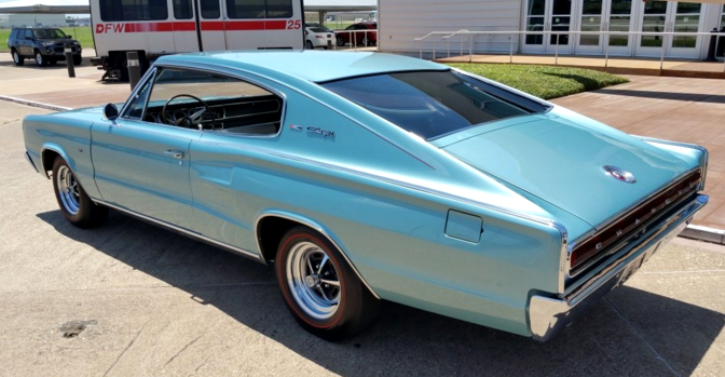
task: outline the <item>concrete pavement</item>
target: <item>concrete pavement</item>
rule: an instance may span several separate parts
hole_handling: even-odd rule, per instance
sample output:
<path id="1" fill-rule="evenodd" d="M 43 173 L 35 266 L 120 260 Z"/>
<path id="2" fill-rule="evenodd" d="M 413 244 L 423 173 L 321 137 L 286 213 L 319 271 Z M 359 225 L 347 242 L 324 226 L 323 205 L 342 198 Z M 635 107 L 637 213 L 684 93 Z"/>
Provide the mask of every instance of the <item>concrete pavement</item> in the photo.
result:
<path id="1" fill-rule="evenodd" d="M 0 180 L 0 315 L 0 376 L 191 376 L 259 375 L 306 376 L 344 375 L 355 376 L 484 376 L 725 376 L 725 247 L 679 239 L 659 252 L 627 284 L 611 294 L 553 340 L 546 344 L 394 304 L 384 304 L 379 320 L 369 331 L 354 339 L 339 343 L 328 343 L 305 333 L 288 314 L 269 268 L 113 212 L 102 228 L 85 231 L 70 226 L 58 211 L 50 182 L 34 172 L 24 159 L 20 120 L 24 115 L 46 111 L 0 101 L 0 168 L 4 179 Z"/>

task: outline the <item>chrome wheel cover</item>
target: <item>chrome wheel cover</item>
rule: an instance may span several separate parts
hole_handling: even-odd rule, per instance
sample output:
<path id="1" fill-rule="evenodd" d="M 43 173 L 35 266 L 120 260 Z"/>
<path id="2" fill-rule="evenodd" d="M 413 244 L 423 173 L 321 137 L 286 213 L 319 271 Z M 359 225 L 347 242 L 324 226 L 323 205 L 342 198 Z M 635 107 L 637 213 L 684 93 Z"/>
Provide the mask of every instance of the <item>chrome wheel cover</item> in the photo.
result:
<path id="1" fill-rule="evenodd" d="M 43 59 L 42 54 L 38 53 L 36 53 L 35 57 L 37 65 L 42 65 L 43 63 Z"/>
<path id="2" fill-rule="evenodd" d="M 286 273 L 288 286 L 295 301 L 306 314 L 318 320 L 325 320 L 331 318 L 338 310 L 341 298 L 341 285 L 337 271 L 326 252 L 314 243 L 304 241 L 293 245 L 286 260 Z"/>
<path id="3" fill-rule="evenodd" d="M 13 55 L 13 59 L 15 63 L 19 63 L 20 59 L 19 55 L 16 50 L 15 52 L 14 50 Z"/>
<path id="4" fill-rule="evenodd" d="M 80 188 L 76 179 L 70 169 L 66 166 L 61 166 L 58 170 L 55 178 L 56 180 L 58 190 L 58 194 L 64 210 L 71 215 L 76 215 L 80 208 Z"/>

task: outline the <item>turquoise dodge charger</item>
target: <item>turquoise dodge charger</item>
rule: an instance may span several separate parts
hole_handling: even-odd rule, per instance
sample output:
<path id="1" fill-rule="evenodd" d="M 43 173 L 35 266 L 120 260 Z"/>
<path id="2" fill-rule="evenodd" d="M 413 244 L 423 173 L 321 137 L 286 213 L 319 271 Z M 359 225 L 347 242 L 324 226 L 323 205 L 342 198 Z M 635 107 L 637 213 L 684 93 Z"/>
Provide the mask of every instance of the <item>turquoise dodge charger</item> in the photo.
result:
<path id="1" fill-rule="evenodd" d="M 583 116 L 482 77 L 423 60 L 387 54 L 308 51 L 253 51 L 162 56 L 144 76 L 125 104 L 29 116 L 23 122 L 26 156 L 33 168 L 51 180 L 61 212 L 70 223 L 83 229 L 102 225 L 110 208 L 274 267 L 284 302 L 300 326 L 329 341 L 353 336 L 375 320 L 381 300 L 388 300 L 546 342 L 592 303 L 621 284 L 667 241 L 678 233 L 709 200 L 703 191 L 709 153 L 700 146 L 629 135 Z"/>

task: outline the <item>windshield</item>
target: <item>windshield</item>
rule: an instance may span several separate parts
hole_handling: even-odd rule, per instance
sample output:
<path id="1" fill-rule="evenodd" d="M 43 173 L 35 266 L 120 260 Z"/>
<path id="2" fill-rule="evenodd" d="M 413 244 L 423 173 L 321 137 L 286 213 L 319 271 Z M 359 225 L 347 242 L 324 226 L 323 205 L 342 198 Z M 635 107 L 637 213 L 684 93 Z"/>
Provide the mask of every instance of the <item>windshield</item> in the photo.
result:
<path id="1" fill-rule="evenodd" d="M 58 39 L 67 38 L 66 34 L 62 30 L 58 29 L 33 29 L 33 33 L 36 39 Z"/>
<path id="2" fill-rule="evenodd" d="M 461 130 L 468 127 L 512 117 L 546 111 L 547 106 L 498 87 L 453 71 L 424 71 L 417 72 L 393 73 L 342 80 L 321 84 L 326 88 L 362 106 L 385 119 L 408 131 L 427 139 L 431 139 Z"/>

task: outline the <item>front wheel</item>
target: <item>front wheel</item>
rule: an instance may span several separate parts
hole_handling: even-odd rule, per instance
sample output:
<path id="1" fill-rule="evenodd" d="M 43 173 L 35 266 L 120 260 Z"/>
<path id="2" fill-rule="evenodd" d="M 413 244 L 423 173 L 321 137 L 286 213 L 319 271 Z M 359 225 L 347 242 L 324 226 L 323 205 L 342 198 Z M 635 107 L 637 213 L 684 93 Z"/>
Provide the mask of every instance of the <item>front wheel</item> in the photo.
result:
<path id="1" fill-rule="evenodd" d="M 40 53 L 41 52 L 36 50 L 35 55 L 36 66 L 43 67 L 47 65 L 47 61 L 43 55 Z"/>
<path id="2" fill-rule="evenodd" d="M 285 302 L 296 321 L 309 332 L 324 339 L 332 341 L 352 336 L 360 332 L 372 322 L 377 314 L 380 303 L 363 284 L 335 246 L 325 238 L 307 227 L 296 227 L 289 231 L 281 241 L 275 262 L 275 268 L 279 285 Z"/>
<path id="3" fill-rule="evenodd" d="M 71 224 L 80 228 L 91 228 L 99 226 L 104 222 L 108 214 L 108 208 L 94 203 L 85 192 L 67 163 L 62 157 L 57 157 L 54 163 L 52 177 L 55 195 L 61 211 L 66 218 Z"/>
<path id="4" fill-rule="evenodd" d="M 345 44 L 344 39 L 340 36 L 339 35 L 336 39 L 337 46 L 344 46 Z"/>
<path id="5" fill-rule="evenodd" d="M 306 41 L 306 49 L 311 50 L 315 49 L 314 48 L 314 47 L 311 41 L 307 40 L 309 41 Z"/>
<path id="6" fill-rule="evenodd" d="M 82 64 L 82 56 L 79 54 L 73 56 L 73 62 L 74 66 L 78 66 Z"/>

